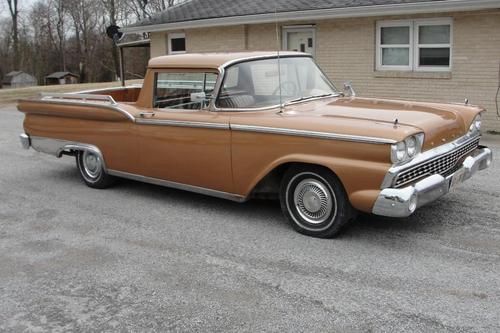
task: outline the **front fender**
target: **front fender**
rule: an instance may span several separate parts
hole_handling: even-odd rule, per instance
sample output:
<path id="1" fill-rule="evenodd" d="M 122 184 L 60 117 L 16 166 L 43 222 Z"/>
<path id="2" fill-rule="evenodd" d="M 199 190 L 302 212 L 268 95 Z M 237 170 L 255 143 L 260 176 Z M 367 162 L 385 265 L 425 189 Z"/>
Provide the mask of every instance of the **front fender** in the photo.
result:
<path id="1" fill-rule="evenodd" d="M 265 177 L 274 170 L 284 165 L 291 164 L 307 164 L 323 166 L 335 173 L 344 187 L 351 203 L 358 210 L 367 212 L 371 211 L 380 191 L 380 187 L 387 172 L 390 167 L 388 163 L 359 160 L 355 160 L 347 158 L 328 156 L 321 156 L 309 154 L 289 154 L 276 159 L 260 170 L 256 174 L 246 185 L 243 189 L 244 196 L 248 196 L 258 183 Z"/>

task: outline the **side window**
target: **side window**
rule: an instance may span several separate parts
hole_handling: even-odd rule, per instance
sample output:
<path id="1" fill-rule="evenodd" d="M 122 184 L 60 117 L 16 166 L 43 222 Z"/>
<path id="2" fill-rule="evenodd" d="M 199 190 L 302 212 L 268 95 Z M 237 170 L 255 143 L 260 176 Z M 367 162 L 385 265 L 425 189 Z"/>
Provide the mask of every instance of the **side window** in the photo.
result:
<path id="1" fill-rule="evenodd" d="M 215 86 L 217 79 L 218 75 L 214 73 L 206 73 L 205 76 L 204 92 L 206 93 L 207 97 L 207 98 L 212 97 L 213 92 L 215 88 Z"/>
<path id="2" fill-rule="evenodd" d="M 157 73 L 156 76 L 154 102 L 154 107 L 157 108 L 183 109 L 192 110 L 201 109 L 207 106 L 213 92 L 217 78 L 217 74 L 213 73 L 180 73 Z"/>
<path id="3" fill-rule="evenodd" d="M 223 89 L 225 90 L 229 90 L 234 89 L 238 86 L 239 76 L 239 67 L 235 66 L 231 67 L 227 70 L 226 77 L 224 81 Z"/>
<path id="4" fill-rule="evenodd" d="M 308 68 L 299 72 L 302 63 L 301 60 L 291 60 L 283 57 L 280 61 L 273 59 L 266 59 L 255 61 L 244 62 L 232 66 L 227 69 L 222 86 L 221 92 L 216 102 L 216 107 L 234 109 L 240 108 L 245 109 L 263 107 L 280 103 L 283 97 L 300 97 L 300 92 L 304 90 L 304 86 L 308 84 L 306 75 L 304 80 L 299 80 L 299 74 L 308 73 Z"/>
<path id="5" fill-rule="evenodd" d="M 254 88 L 251 81 L 248 77 L 248 68 L 244 69 L 240 66 L 237 65 L 227 68 L 220 93 L 216 102 L 216 106 L 220 108 L 244 108 L 253 107 L 255 103 L 254 92 Z"/>

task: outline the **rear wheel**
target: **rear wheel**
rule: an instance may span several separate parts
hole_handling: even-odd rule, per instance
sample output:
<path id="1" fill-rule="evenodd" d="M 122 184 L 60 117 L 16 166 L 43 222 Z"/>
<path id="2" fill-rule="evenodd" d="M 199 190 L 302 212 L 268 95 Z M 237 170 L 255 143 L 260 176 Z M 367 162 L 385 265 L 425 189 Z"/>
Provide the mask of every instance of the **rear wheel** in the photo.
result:
<path id="1" fill-rule="evenodd" d="M 342 184 L 334 174 L 328 170 L 317 166 L 302 166 L 298 167 L 293 167 L 286 172 L 283 178 L 280 191 L 280 199 L 282 211 L 296 231 L 311 236 L 322 238 L 331 238 L 337 235 L 340 230 L 350 219 L 352 215 L 352 209 Z"/>
<path id="2" fill-rule="evenodd" d="M 101 189 L 107 188 L 114 183 L 114 178 L 106 173 L 104 168 L 104 164 L 101 156 L 91 151 L 86 150 L 84 151 L 78 151 L 76 157 L 77 168 L 78 168 L 81 177 L 87 186 L 94 188 Z"/>

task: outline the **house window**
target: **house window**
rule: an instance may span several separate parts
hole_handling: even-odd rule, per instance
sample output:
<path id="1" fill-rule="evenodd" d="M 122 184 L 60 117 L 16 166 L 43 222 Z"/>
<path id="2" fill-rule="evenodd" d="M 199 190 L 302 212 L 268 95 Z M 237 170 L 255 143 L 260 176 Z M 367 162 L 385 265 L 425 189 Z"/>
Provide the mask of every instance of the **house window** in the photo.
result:
<path id="1" fill-rule="evenodd" d="M 186 42 L 185 33 L 172 33 L 168 34 L 168 53 L 171 54 L 175 54 L 186 53 Z"/>
<path id="2" fill-rule="evenodd" d="M 377 51 L 376 49 L 377 70 L 427 71 L 449 71 L 451 67 L 452 45 L 452 20 L 447 18 L 445 19 L 431 19 L 396 21 L 385 21 L 377 22 Z"/>
<path id="3" fill-rule="evenodd" d="M 301 52 L 308 53 L 314 56 L 315 52 L 315 28 L 311 25 L 306 26 L 288 26 L 283 28 L 283 48 L 284 50 Z"/>

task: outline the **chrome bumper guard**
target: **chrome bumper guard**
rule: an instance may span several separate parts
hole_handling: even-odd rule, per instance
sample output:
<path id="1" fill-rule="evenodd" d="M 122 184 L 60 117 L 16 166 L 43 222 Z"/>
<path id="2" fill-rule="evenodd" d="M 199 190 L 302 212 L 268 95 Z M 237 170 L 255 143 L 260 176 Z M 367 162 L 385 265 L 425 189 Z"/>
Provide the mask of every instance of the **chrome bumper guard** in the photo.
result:
<path id="1" fill-rule="evenodd" d="M 372 212 L 377 215 L 392 217 L 406 217 L 412 214 L 418 208 L 437 199 L 446 194 L 456 185 L 472 177 L 477 171 L 485 169 L 491 165 L 492 159 L 492 152 L 489 148 L 481 146 L 473 152 L 471 156 L 467 157 L 462 164 L 461 168 L 454 173 L 446 177 L 437 174 L 428 177 L 408 187 L 396 189 L 394 188 L 386 188 L 381 191 L 376 201 Z"/>
<path id="2" fill-rule="evenodd" d="M 21 143 L 21 144 L 24 149 L 28 150 L 31 146 L 31 142 L 30 138 L 27 134 L 23 133 L 19 135 Z"/>

